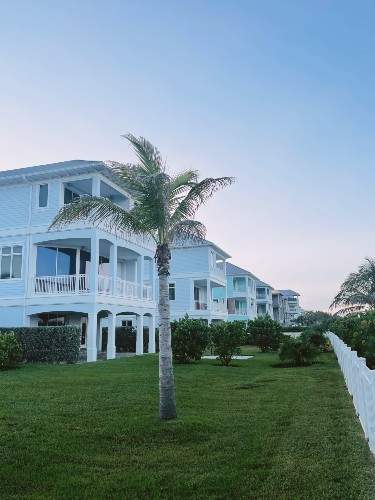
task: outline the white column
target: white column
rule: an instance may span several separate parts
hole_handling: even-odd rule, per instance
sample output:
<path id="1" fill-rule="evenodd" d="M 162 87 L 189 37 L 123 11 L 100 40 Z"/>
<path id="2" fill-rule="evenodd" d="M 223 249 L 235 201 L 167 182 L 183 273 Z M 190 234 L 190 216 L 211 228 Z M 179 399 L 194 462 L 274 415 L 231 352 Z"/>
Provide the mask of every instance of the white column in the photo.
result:
<path id="1" fill-rule="evenodd" d="M 99 257 L 99 240 L 96 235 L 91 238 L 91 248 L 90 265 L 89 288 L 91 293 L 97 294 L 98 290 L 98 279 Z"/>
<path id="2" fill-rule="evenodd" d="M 139 299 L 143 299 L 143 294 L 144 274 L 144 259 L 143 255 L 142 255 L 137 258 L 137 282 L 140 289 Z"/>
<path id="3" fill-rule="evenodd" d="M 87 362 L 92 362 L 97 360 L 97 313 L 88 313 L 87 337 Z"/>
<path id="4" fill-rule="evenodd" d="M 79 292 L 79 283 L 80 265 L 80 249 L 77 249 L 76 252 L 76 273 L 75 280 L 76 278 L 75 285 L 75 293 L 78 294 Z"/>
<path id="5" fill-rule="evenodd" d="M 156 265 L 154 259 L 151 260 L 150 269 L 151 275 L 150 280 L 151 278 L 152 294 L 152 300 L 155 301 L 156 301 L 156 290 L 157 280 Z"/>
<path id="6" fill-rule="evenodd" d="M 150 316 L 148 317 L 149 323 L 149 333 L 148 352 L 151 353 L 155 353 L 156 351 L 155 338 L 155 321 L 154 316 Z"/>
<path id="7" fill-rule="evenodd" d="M 108 330 L 107 351 L 107 359 L 115 359 L 116 355 L 115 336 L 116 319 L 116 315 L 112 313 L 108 313 Z"/>
<path id="8" fill-rule="evenodd" d="M 115 295 L 116 291 L 117 268 L 117 244 L 115 243 L 111 245 L 110 250 L 110 274 L 112 281 L 112 294 Z"/>
<path id="9" fill-rule="evenodd" d="M 98 316 L 97 323 L 97 351 L 100 353 L 102 350 L 102 318 L 99 318 Z"/>
<path id="10" fill-rule="evenodd" d="M 138 355 L 142 355 L 143 353 L 143 315 L 141 314 L 137 316 L 137 324 L 136 345 L 136 354 Z"/>
<path id="11" fill-rule="evenodd" d="M 206 292 L 207 308 L 210 312 L 211 310 L 211 305 L 212 297 L 210 284 L 210 280 L 208 278 L 206 281 L 207 284 L 206 285 L 207 290 Z"/>

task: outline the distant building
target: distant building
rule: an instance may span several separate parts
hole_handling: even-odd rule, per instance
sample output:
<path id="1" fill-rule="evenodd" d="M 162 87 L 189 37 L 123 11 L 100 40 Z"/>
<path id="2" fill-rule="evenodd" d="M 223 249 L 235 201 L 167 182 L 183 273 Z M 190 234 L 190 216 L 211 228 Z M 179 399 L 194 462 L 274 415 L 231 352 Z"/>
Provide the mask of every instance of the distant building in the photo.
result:
<path id="1" fill-rule="evenodd" d="M 249 320 L 253 319 L 257 316 L 256 301 L 256 283 L 257 279 L 255 275 L 248 271 L 233 264 L 228 262 L 226 265 L 227 287 L 228 320 L 232 321 L 237 320 Z"/>
<path id="2" fill-rule="evenodd" d="M 273 290 L 272 286 L 258 279 L 257 278 L 256 285 L 256 293 L 257 315 L 259 317 L 269 315 L 273 320 L 273 311 L 272 290 Z"/>
<path id="3" fill-rule="evenodd" d="M 169 292 L 171 315 L 172 320 L 181 318 L 187 314 L 192 318 L 205 320 L 209 323 L 217 321 L 226 321 L 228 317 L 227 306 L 226 279 L 226 260 L 230 255 L 213 243 L 207 240 L 192 242 L 184 242 L 174 245 L 171 249 L 171 273 L 169 279 Z"/>
<path id="4" fill-rule="evenodd" d="M 289 326 L 293 324 L 293 321 L 301 315 L 303 311 L 299 304 L 299 293 L 289 289 L 285 289 L 283 290 L 273 290 L 272 294 L 274 319 L 285 326 Z"/>

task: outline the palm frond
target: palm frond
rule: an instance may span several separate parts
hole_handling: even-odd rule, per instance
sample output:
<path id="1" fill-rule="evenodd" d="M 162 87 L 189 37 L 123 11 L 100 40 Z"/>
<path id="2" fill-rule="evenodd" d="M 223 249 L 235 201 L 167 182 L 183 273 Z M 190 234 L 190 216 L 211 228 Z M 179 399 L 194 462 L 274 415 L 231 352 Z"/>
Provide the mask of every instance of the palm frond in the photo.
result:
<path id="1" fill-rule="evenodd" d="M 50 229 L 58 229 L 70 224 L 83 220 L 93 224 L 115 232 L 126 232 L 139 235 L 146 234 L 153 237 L 153 228 L 146 224 L 136 209 L 127 211 L 105 198 L 86 196 L 62 207 L 50 225 Z"/>
<path id="2" fill-rule="evenodd" d="M 140 164 L 147 174 L 153 174 L 165 170 L 162 157 L 158 149 L 149 142 L 149 141 L 142 137 L 136 137 L 132 134 L 129 133 L 122 136 L 130 142 L 133 147 Z"/>
<path id="3" fill-rule="evenodd" d="M 175 223 L 186 218 L 190 218 L 194 216 L 199 207 L 212 197 L 214 193 L 223 188 L 232 184 L 234 181 L 234 177 L 221 177 L 219 178 L 208 178 L 196 183 L 192 186 L 187 194 L 178 204 L 171 218 L 174 224 Z"/>
<path id="4" fill-rule="evenodd" d="M 201 222 L 187 219 L 179 222 L 171 229 L 168 238 L 171 243 L 191 241 L 196 241 L 203 240 L 206 235 L 206 228 Z"/>
<path id="5" fill-rule="evenodd" d="M 342 306 L 345 306 L 337 312 L 342 315 L 345 310 L 362 310 L 365 308 L 375 308 L 375 260 L 370 258 L 365 258 L 366 262 L 360 265 L 357 272 L 350 273 L 348 277 L 344 281 L 340 287 L 340 290 L 334 298 L 330 306 L 330 309 L 336 309 Z"/>

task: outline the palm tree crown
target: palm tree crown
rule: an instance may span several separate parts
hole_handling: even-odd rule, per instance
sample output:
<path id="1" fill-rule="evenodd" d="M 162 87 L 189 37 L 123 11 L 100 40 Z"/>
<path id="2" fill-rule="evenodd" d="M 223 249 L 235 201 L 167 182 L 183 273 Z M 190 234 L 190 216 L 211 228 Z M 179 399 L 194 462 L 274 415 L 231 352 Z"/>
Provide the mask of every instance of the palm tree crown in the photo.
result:
<path id="1" fill-rule="evenodd" d="M 123 209 L 108 199 L 102 197 L 88 196 L 82 197 L 63 207 L 52 222 L 51 228 L 58 228 L 79 220 L 85 220 L 94 224 L 102 225 L 111 230 L 118 230 L 151 237 L 157 246 L 156 255 L 159 271 L 168 272 L 163 266 L 163 261 L 158 258 L 164 247 L 170 245 L 175 239 L 201 239 L 205 237 L 206 229 L 203 224 L 193 219 L 198 208 L 208 200 L 217 190 L 230 184 L 235 180 L 231 177 L 207 178 L 199 181 L 197 170 L 187 170 L 175 175 L 168 174 L 165 165 L 159 152 L 152 144 L 142 137 L 138 138 L 128 133 L 125 137 L 133 146 L 138 160 L 137 164 L 122 164 L 114 162 L 107 162 L 119 182 L 132 196 L 135 205 L 129 210 Z"/>
<path id="2" fill-rule="evenodd" d="M 334 298 L 330 307 L 332 309 L 340 308 L 335 314 L 344 315 L 370 309 L 375 309 L 375 259 L 369 258 L 365 258 L 366 262 L 359 266 L 358 271 L 350 274 L 342 284 L 338 293 Z"/>
<path id="3" fill-rule="evenodd" d="M 160 415 L 162 419 L 176 418 L 176 408 L 172 360 L 168 279 L 171 255 L 170 244 L 177 240 L 199 240 L 204 238 L 206 231 L 205 226 L 194 219 L 196 211 L 219 189 L 231 184 L 235 180 L 231 177 L 207 178 L 199 181 L 197 170 L 187 170 L 175 175 L 169 174 L 158 150 L 146 139 L 129 134 L 124 137 L 132 144 L 138 160 L 136 164 L 121 164 L 113 162 L 108 163 L 118 182 L 132 195 L 133 205 L 129 210 L 123 209 L 107 198 L 91 196 L 83 197 L 63 207 L 53 221 L 51 227 L 58 228 L 79 220 L 84 220 L 111 230 L 149 236 L 156 244 L 155 259 L 157 263 L 159 279 L 159 363 Z"/>

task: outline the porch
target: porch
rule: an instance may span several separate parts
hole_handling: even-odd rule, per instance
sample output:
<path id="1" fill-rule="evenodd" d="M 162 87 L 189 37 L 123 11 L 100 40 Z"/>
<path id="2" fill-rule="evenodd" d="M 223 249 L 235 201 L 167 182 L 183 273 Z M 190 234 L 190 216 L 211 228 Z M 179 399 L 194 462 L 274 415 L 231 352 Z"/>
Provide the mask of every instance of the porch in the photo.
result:
<path id="1" fill-rule="evenodd" d="M 56 240 L 49 240 L 35 244 L 31 254 L 29 295 L 42 296 L 69 295 L 73 296 L 89 294 L 109 295 L 116 297 L 146 301 L 152 301 L 154 297 L 155 266 L 152 258 L 105 239 L 95 238 L 68 238 Z"/>

